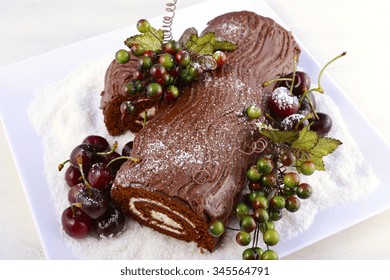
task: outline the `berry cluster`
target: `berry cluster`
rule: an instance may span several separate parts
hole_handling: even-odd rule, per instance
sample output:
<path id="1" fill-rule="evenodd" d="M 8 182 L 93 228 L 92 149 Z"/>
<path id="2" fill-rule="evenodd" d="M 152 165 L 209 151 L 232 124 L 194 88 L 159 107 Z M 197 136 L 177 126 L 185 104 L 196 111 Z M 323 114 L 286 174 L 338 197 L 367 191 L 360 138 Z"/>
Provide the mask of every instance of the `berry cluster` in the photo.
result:
<path id="1" fill-rule="evenodd" d="M 155 51 L 145 48 L 145 46 L 139 43 L 132 43 L 130 46 L 130 52 L 124 49 L 117 51 L 115 57 L 117 62 L 121 64 L 127 63 L 131 58 L 131 54 L 137 58 L 137 68 L 133 74 L 133 79 L 123 87 L 122 93 L 128 100 L 122 103 L 120 109 L 123 115 L 131 114 L 135 112 L 136 108 L 134 100 L 138 98 L 145 97 L 155 101 L 159 100 L 163 98 L 168 101 L 173 101 L 179 96 L 180 90 L 180 85 L 189 83 L 198 79 L 205 70 L 200 61 L 201 58 L 190 51 L 185 49 L 183 45 L 176 40 L 170 40 L 162 44 L 161 51 Z M 214 52 L 212 56 L 207 58 L 217 67 L 226 63 L 226 56 L 224 52 L 218 50 Z M 150 23 L 144 19 L 140 19 L 137 24 L 138 31 L 142 33 L 149 33 L 154 34 Z"/>
<path id="2" fill-rule="evenodd" d="M 279 149 L 275 149 L 275 153 L 261 156 L 257 161 L 256 165 L 251 166 L 246 173 L 248 183 L 244 192 L 243 199 L 234 207 L 233 212 L 234 216 L 239 219 L 239 229 L 229 228 L 227 229 L 237 230 L 236 241 L 240 246 L 249 246 L 252 241 L 252 246 L 243 251 L 242 256 L 243 260 L 254 259 L 278 259 L 278 254 L 269 247 L 278 244 L 280 238 L 278 233 L 275 228 L 275 222 L 281 219 L 283 215 L 283 211 L 294 212 L 300 210 L 300 200 L 309 198 L 313 192 L 312 188 L 309 184 L 301 182 L 300 175 L 292 171 L 287 171 L 287 168 L 294 165 L 294 155 L 287 149 L 282 152 L 278 146 Z M 225 229 L 223 223 L 217 220 L 210 225 L 209 232 L 215 237 L 222 235 Z M 302 174 L 307 175 L 313 174 L 315 170 L 315 165 L 310 161 L 306 161 L 302 170 Z M 260 233 L 267 249 L 262 249 L 259 245 Z"/>
<path id="3" fill-rule="evenodd" d="M 65 172 L 65 181 L 70 188 L 68 194 L 68 200 L 70 204 L 62 213 L 61 220 L 64 231 L 70 236 L 74 238 L 83 238 L 94 232 L 101 237 L 112 237 L 120 233 L 123 229 L 125 225 L 125 216 L 121 209 L 115 205 L 110 196 L 110 191 L 116 174 L 122 164 L 128 159 L 130 159 L 136 162 L 138 160 L 129 156 L 132 148 L 132 142 L 127 143 L 122 150 L 122 154 L 116 152 L 117 145 L 116 141 L 111 147 L 106 139 L 100 136 L 94 135 L 90 135 L 72 150 L 69 159 L 59 165 L 59 170 L 63 169 L 64 165 L 68 162 L 70 163 Z"/>

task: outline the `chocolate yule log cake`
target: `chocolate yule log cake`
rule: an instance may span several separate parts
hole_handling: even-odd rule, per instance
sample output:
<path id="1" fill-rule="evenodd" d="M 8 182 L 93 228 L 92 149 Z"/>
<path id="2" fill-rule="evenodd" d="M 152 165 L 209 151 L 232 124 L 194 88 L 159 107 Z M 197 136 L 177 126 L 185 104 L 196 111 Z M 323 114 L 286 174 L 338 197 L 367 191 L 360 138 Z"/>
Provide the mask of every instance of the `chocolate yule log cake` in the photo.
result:
<path id="1" fill-rule="evenodd" d="M 111 192 L 114 201 L 133 219 L 162 233 L 181 240 L 196 242 L 199 247 L 213 251 L 219 239 L 209 235 L 208 228 L 212 221 L 219 220 L 227 224 L 234 205 L 239 197 L 245 181 L 245 173 L 255 152 L 253 146 L 259 137 L 256 133 L 256 121 L 248 118 L 243 112 L 250 104 L 257 104 L 265 113 L 267 104 L 267 95 L 261 83 L 293 72 L 293 58 L 299 56 L 300 50 L 291 33 L 272 20 L 247 11 L 241 11 L 222 15 L 210 21 L 204 33 L 214 31 L 217 36 L 235 43 L 239 49 L 227 54 L 228 62 L 216 71 L 206 73 L 197 81 L 184 88 L 176 101 L 161 105 L 154 117 L 142 126 L 141 117 L 131 120 L 134 128 L 138 122 L 131 156 L 140 159 L 139 163 L 128 161 L 122 165 L 116 176 Z M 102 98 L 102 107 L 108 131 L 114 135 L 122 133 L 128 124 L 122 122 L 119 107 L 123 101 L 120 96 L 123 85 L 131 79 L 132 70 L 135 65 L 131 60 L 126 65 L 120 65 L 114 61 L 107 71 L 105 86 Z M 138 108 L 155 108 L 157 103 L 146 103 Z"/>

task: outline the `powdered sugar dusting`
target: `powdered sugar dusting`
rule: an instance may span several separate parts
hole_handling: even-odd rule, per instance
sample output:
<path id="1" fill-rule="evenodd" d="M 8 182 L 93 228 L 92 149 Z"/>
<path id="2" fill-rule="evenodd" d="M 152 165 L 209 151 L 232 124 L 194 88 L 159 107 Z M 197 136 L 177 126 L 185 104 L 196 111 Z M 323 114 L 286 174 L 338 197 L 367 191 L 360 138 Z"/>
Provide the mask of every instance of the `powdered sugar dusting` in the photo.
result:
<path id="1" fill-rule="evenodd" d="M 272 93 L 271 97 L 279 109 L 284 110 L 297 106 L 298 106 L 299 102 L 298 98 L 295 96 L 291 95 L 289 89 L 288 89 L 284 87 L 277 87 Z"/>
<path id="2" fill-rule="evenodd" d="M 61 80 L 38 91 L 29 109 L 31 121 L 41 137 L 43 145 L 45 168 L 48 185 L 58 220 L 58 229 L 63 236 L 64 241 L 71 247 L 75 255 L 81 259 L 240 259 L 243 248 L 235 243 L 235 231 L 228 231 L 226 236 L 215 252 L 201 254 L 195 243 L 186 243 L 166 236 L 133 221 L 128 221 L 126 228 L 120 235 L 114 238 L 98 239 L 92 236 L 82 240 L 70 239 L 61 229 L 60 218 L 61 212 L 68 206 L 67 197 L 68 188 L 64 179 L 64 174 L 57 171 L 57 164 L 67 158 L 72 148 L 89 134 L 100 134 L 112 142 L 117 139 L 120 148 L 134 136 L 129 133 L 115 139 L 108 134 L 104 126 L 102 114 L 99 108 L 100 92 L 103 87 L 105 70 L 112 59 L 111 54 L 80 66 Z M 288 240 L 306 230 L 315 218 L 317 212 L 342 203 L 361 200 L 377 186 L 378 181 L 356 144 L 333 101 L 326 95 L 318 95 L 317 103 L 320 111 L 330 114 L 333 120 L 333 127 L 329 136 L 340 139 L 343 143 L 336 151 L 325 160 L 327 172 L 317 172 L 312 176 L 302 178 L 313 186 L 314 192 L 311 199 L 303 201 L 300 211 L 294 214 L 286 213 L 281 221 L 277 222 L 276 226 L 282 240 Z M 232 94 L 253 93 L 246 83 L 238 80 L 226 82 L 222 78 L 219 83 L 232 87 Z M 191 154 L 184 150 L 178 150 L 173 157 L 177 165 L 189 160 L 202 160 L 201 156 Z M 164 150 L 164 144 L 157 141 L 145 148 L 157 153 Z M 158 168 L 160 163 L 156 162 L 154 167 Z M 242 104 L 243 109 L 249 104 Z M 206 84 L 209 77 L 205 77 Z"/>

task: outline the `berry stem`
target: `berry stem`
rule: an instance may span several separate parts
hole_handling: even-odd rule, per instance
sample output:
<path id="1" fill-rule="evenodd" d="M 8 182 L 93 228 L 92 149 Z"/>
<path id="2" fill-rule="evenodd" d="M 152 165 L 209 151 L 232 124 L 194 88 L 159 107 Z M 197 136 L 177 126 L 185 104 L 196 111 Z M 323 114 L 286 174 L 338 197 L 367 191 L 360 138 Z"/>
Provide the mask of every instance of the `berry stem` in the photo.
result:
<path id="1" fill-rule="evenodd" d="M 69 159 L 63 162 L 58 165 L 58 171 L 60 171 L 64 168 L 65 164 L 69 162 L 70 160 Z"/>
<path id="2" fill-rule="evenodd" d="M 297 58 L 298 57 L 294 56 L 294 67 L 292 79 L 290 89 L 290 93 L 291 95 L 294 87 L 294 85 L 295 79 L 297 67 Z"/>
<path id="3" fill-rule="evenodd" d="M 292 81 L 292 78 L 276 78 L 274 79 L 273 79 L 269 81 L 264 82 L 262 85 L 264 87 L 266 87 L 275 82 L 284 81 Z"/>
<path id="4" fill-rule="evenodd" d="M 348 53 L 344 52 L 342 53 L 331 60 L 327 63 L 325 65 L 321 70 L 318 77 L 318 91 L 321 93 L 325 92 L 324 91 L 322 87 L 321 86 L 320 81 L 323 73 L 326 68 L 332 63 L 336 60 L 346 55 Z"/>
<path id="5" fill-rule="evenodd" d="M 113 163 L 114 162 L 121 159 L 125 159 L 133 161 L 135 163 L 139 163 L 141 160 L 138 158 L 125 156 L 121 156 L 119 157 L 118 157 L 110 161 L 107 165 L 107 167 Z"/>
<path id="6" fill-rule="evenodd" d="M 92 188 L 92 187 L 87 180 L 83 170 L 82 163 L 82 157 L 80 154 L 77 158 L 77 163 L 79 167 L 80 172 L 84 183 L 87 187 L 88 189 Z"/>
<path id="7" fill-rule="evenodd" d="M 115 141 L 112 146 L 111 150 L 106 152 L 101 152 L 95 154 L 102 156 L 103 156 L 112 154 L 117 148 L 118 147 L 118 143 L 119 142 Z"/>

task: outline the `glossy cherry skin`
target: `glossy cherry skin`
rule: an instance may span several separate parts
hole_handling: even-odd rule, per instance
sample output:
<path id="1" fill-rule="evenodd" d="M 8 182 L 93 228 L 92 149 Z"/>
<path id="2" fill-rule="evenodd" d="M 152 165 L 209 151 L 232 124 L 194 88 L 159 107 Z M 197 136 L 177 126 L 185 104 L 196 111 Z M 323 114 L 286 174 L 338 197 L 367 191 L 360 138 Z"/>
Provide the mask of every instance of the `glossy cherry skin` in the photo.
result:
<path id="1" fill-rule="evenodd" d="M 313 123 L 311 124 L 310 129 L 316 132 L 319 136 L 323 136 L 327 134 L 331 130 L 332 124 L 332 120 L 330 116 L 324 113 L 317 113 L 319 119 L 314 119 Z"/>

